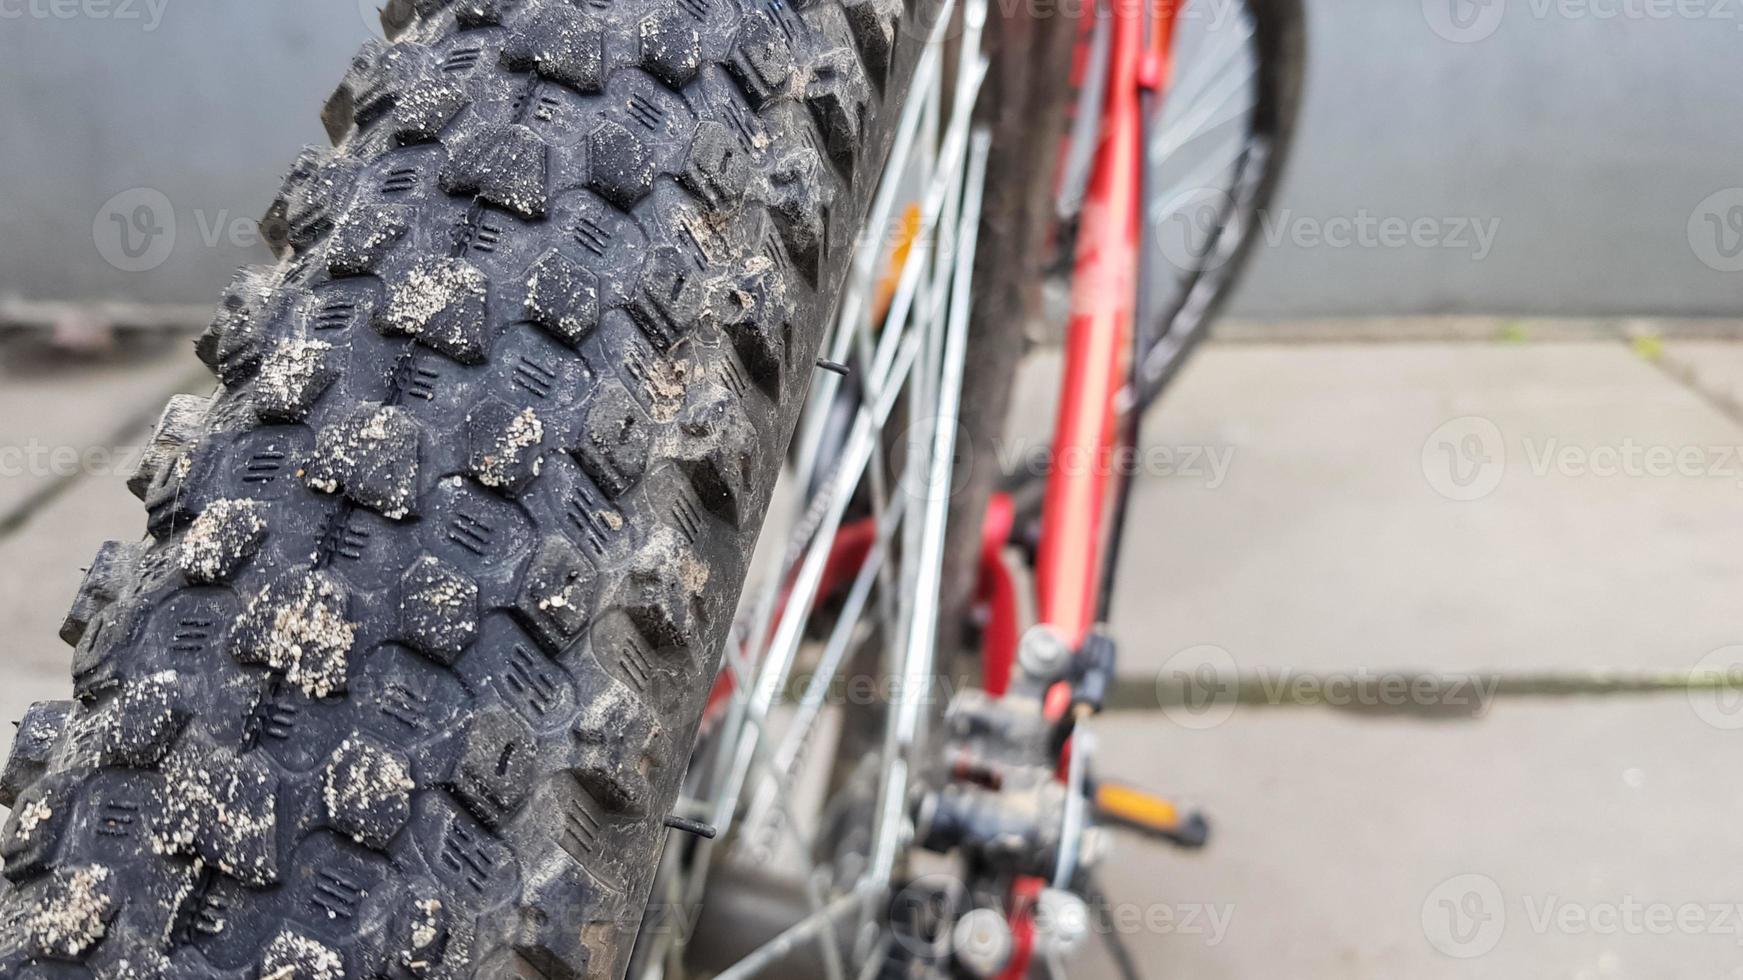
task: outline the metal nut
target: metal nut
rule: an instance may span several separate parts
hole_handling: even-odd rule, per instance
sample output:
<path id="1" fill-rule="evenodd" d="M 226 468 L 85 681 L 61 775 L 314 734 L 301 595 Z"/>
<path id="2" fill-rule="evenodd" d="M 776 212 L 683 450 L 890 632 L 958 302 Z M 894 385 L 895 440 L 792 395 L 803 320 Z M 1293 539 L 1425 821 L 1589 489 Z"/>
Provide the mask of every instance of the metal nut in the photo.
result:
<path id="1" fill-rule="evenodd" d="M 991 908 L 976 908 L 959 919 L 952 933 L 952 949 L 956 963 L 973 977 L 990 978 L 1002 971 L 1009 961 L 1014 947 L 1014 940 L 1008 922 L 1002 914 Z"/>
<path id="2" fill-rule="evenodd" d="M 1038 624 L 1029 628 L 1022 636 L 1018 651 L 1018 663 L 1025 674 L 1038 681 L 1050 681 L 1063 672 L 1069 662 L 1072 651 L 1065 639 L 1055 628 L 1045 624 Z"/>

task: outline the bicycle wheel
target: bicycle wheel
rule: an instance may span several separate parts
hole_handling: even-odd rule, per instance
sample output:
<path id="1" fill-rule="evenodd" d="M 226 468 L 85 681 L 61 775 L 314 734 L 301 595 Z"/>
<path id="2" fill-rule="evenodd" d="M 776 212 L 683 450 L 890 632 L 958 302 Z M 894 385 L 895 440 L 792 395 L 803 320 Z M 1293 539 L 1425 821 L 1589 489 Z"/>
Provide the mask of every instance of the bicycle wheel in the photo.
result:
<path id="1" fill-rule="evenodd" d="M 323 113 L 336 148 L 303 153 L 262 225 L 283 260 L 239 273 L 197 350 L 220 380 L 213 396 L 172 401 L 132 486 L 147 504 L 149 537 L 100 550 L 61 633 L 73 645 L 74 699 L 32 707 L 0 783 L 0 800 L 13 807 L 0 848 L 7 880 L 0 973 L 132 977 L 614 977 L 626 964 L 754 540 L 907 90 L 933 22 L 933 4 L 831 0 L 795 7 L 677 0 L 575 5 L 564 0 L 393 0 L 383 17 L 393 41 L 366 45 Z"/>

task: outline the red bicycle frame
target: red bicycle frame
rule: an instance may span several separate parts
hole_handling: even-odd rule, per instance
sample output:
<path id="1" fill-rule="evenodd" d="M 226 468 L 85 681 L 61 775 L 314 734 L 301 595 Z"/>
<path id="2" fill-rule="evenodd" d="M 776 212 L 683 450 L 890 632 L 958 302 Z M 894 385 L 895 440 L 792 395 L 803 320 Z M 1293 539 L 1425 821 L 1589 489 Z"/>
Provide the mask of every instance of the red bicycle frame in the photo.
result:
<path id="1" fill-rule="evenodd" d="M 1104 519 L 1115 452 L 1119 444 L 1119 395 L 1128 380 L 1137 296 L 1139 243 L 1142 200 L 1143 91 L 1163 92 L 1171 73 L 1171 51 L 1180 0 L 1113 0 L 1106 12 L 1112 19 L 1109 77 L 1098 146 L 1083 211 L 1074 266 L 1072 311 L 1066 338 L 1064 376 L 1045 494 L 1037 562 L 1038 620 L 1058 631 L 1073 650 L 1081 647 L 1097 620 L 1104 550 L 1108 545 Z M 1027 976 L 1034 952 L 1034 930 L 1029 918 L 1041 881 L 1021 878 L 1014 886 L 1009 909 L 1016 946 L 1001 979 L 1018 980 Z M 1011 653 L 987 643 L 986 675 L 1001 680 L 1009 675 Z M 1069 707 L 1069 693 L 1061 684 L 1048 697 L 1048 715 L 1062 716 Z M 1145 45 L 1145 3 L 1150 3 L 1151 44 Z"/>
<path id="2" fill-rule="evenodd" d="M 1127 380 L 1137 288 L 1137 264 L 1142 193 L 1142 89 L 1165 87 L 1178 3 L 1160 0 L 1153 11 L 1153 44 L 1145 50 L 1143 9 L 1131 0 L 1114 0 L 1109 85 L 1101 134 L 1083 214 L 1074 271 L 1072 313 L 1067 333 L 1064 380 L 1046 489 L 1037 571 L 1040 620 L 1058 630 L 1073 648 L 1079 647 L 1096 620 L 1104 541 L 1103 519 L 1118 430 L 1118 395 Z"/>

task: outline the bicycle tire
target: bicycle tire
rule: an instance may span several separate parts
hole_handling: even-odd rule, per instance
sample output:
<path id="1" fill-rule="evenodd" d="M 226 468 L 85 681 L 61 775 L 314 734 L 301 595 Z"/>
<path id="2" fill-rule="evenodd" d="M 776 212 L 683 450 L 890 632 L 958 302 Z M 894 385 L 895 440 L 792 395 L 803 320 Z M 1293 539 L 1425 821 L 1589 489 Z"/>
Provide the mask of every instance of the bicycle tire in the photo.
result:
<path id="1" fill-rule="evenodd" d="M 5 879 L 0 974 L 129 978 L 620 977 L 753 545 L 932 7 L 893 0 L 819 0 L 801 7 L 713 0 L 392 0 L 382 16 L 391 41 L 366 44 L 322 114 L 335 148 L 303 152 L 261 225 L 282 261 L 239 272 L 196 350 L 220 382 L 212 397 L 173 399 L 130 486 L 147 506 L 149 537 L 100 549 L 60 633 L 73 646 L 73 699 L 32 706 L 0 778 Z"/>

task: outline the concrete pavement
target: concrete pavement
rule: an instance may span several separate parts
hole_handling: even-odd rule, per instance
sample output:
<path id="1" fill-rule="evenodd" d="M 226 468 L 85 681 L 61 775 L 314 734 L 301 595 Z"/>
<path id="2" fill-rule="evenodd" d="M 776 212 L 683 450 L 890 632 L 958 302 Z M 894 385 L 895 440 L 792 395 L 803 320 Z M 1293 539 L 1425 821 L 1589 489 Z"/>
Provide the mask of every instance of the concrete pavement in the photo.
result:
<path id="1" fill-rule="evenodd" d="M 1671 343 L 1657 364 L 1617 342 L 1582 344 L 1210 344 L 1148 428 L 1116 623 L 1130 683 L 1141 685 L 1206 664 L 1342 684 L 1353 699 L 1385 668 L 1469 671 L 1496 678 L 1526 671 L 1688 668 L 1743 638 L 1743 472 L 1730 472 L 1743 431 L 1720 394 L 1743 387 L 1743 346 Z M 1187 856 L 1128 839 L 1104 874 L 1111 916 L 1152 976 L 1247 977 L 1286 970 L 1292 977 L 1735 976 L 1742 931 L 1742 780 L 1727 759 L 1743 742 L 1743 714 L 1731 699 L 1673 694 L 1548 701 L 1486 698 L 1455 720 L 1356 715 L 1317 708 L 1208 705 L 1112 715 L 1098 723 L 1106 775 L 1142 782 L 1205 806 L 1218 828 L 1210 850 Z M 138 534 L 141 512 L 115 475 L 69 481 L 0 536 L 0 715 L 16 717 L 31 700 L 65 695 L 68 652 L 54 634 L 85 563 L 103 539 Z M 0 385 L 4 440 L 84 446 L 104 440 L 135 400 L 159 405 L 183 377 L 178 367 L 155 364 Z M 1013 452 L 1045 433 L 1049 410 L 1037 396 L 997 452 Z M 1042 355 L 1026 366 L 1025 390 L 1042 391 L 1057 363 Z M 1112 977 L 1098 950 L 1073 976 Z M 0 479 L 0 503 L 40 495 Z"/>

